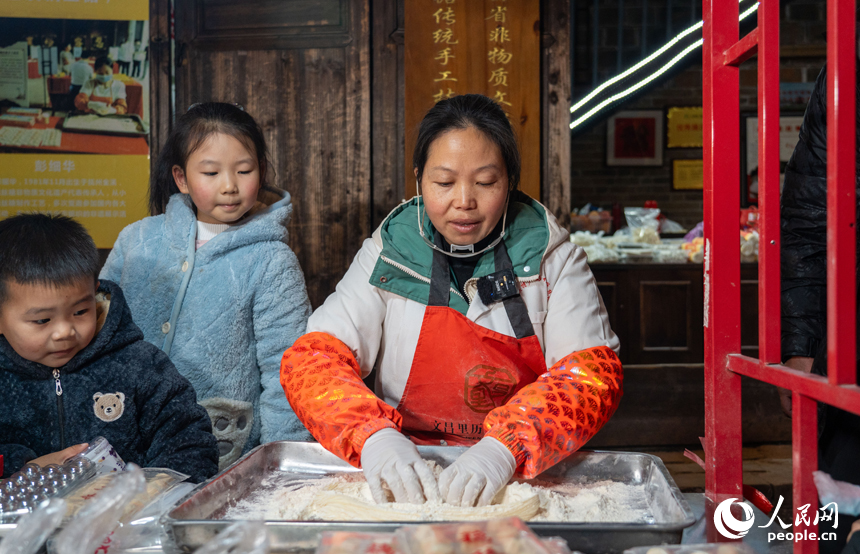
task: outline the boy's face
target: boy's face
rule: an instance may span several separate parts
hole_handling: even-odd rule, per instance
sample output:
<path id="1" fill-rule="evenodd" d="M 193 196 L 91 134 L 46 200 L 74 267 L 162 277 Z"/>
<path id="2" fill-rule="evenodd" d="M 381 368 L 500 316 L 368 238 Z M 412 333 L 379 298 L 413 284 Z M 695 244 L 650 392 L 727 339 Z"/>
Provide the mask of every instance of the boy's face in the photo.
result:
<path id="1" fill-rule="evenodd" d="M 0 308 L 0 332 L 20 356 L 28 360 L 53 368 L 58 368 L 64 365 L 91 342 L 96 332 L 96 309 L 95 292 L 98 285 L 88 278 L 82 278 L 76 284 L 54 287 L 37 284 L 20 284 L 12 280 L 6 282 L 7 298 Z"/>

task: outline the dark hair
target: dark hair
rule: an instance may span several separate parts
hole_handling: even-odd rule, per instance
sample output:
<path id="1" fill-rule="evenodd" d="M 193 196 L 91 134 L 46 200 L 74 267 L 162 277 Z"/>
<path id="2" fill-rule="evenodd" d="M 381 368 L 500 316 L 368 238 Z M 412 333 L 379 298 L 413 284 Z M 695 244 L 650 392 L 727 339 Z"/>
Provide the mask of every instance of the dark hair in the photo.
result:
<path id="1" fill-rule="evenodd" d="M 96 58 L 93 68 L 96 72 L 100 68 L 104 66 L 108 66 L 113 70 L 113 61 L 110 57 L 106 56 L 103 56 Z"/>
<path id="2" fill-rule="evenodd" d="M 51 286 L 62 286 L 76 283 L 82 279 L 97 279 L 100 264 L 98 252 L 92 239 L 84 227 L 75 220 L 61 215 L 38 213 L 19 214 L 0 222 L 0 305 L 7 300 L 7 283 L 11 280 L 24 285 L 37 284 Z"/>
<path id="3" fill-rule="evenodd" d="M 421 122 L 413 155 L 413 167 L 418 170 L 417 176 L 420 183 L 432 143 L 441 135 L 451 130 L 473 127 L 481 132 L 499 148 L 507 170 L 510 191 L 516 190 L 519 184 L 521 163 L 515 135 L 506 115 L 500 106 L 488 97 L 478 94 L 465 94 L 442 100 L 429 110 Z"/>
<path id="4" fill-rule="evenodd" d="M 150 182 L 150 212 L 155 215 L 164 213 L 171 196 L 180 192 L 173 176 L 172 168 L 177 165 L 184 170 L 188 159 L 194 151 L 198 149 L 209 136 L 215 133 L 224 133 L 236 139 L 256 156 L 260 170 L 260 189 L 265 188 L 268 164 L 266 143 L 263 133 L 256 121 L 238 105 L 216 102 L 193 104 L 187 112 L 178 118 L 160 154 Z"/>

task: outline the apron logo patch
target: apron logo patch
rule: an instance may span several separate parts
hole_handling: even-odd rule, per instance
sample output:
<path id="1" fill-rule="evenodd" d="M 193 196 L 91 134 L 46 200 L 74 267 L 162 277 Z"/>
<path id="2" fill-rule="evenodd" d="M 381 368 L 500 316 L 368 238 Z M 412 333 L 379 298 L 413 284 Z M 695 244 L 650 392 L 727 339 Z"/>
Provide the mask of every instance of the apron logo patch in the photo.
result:
<path id="1" fill-rule="evenodd" d="M 464 401 L 471 410 L 478 413 L 487 413 L 504 404 L 514 395 L 517 381 L 509 370 L 481 364 L 474 367 L 466 373 L 465 380 Z"/>
<path id="2" fill-rule="evenodd" d="M 94 412 L 97 418 L 105 422 L 111 422 L 120 418 L 124 411 L 124 403 L 125 397 L 124 393 L 120 392 L 104 394 L 98 392 L 93 395 L 94 405 Z"/>

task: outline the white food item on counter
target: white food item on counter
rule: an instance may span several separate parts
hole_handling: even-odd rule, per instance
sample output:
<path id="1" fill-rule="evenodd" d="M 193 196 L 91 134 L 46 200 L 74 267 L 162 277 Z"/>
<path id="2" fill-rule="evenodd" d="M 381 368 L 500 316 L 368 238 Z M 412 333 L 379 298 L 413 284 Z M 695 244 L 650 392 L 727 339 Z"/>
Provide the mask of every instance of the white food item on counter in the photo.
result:
<path id="1" fill-rule="evenodd" d="M 348 519 L 347 515 L 354 514 L 353 521 L 371 521 L 378 518 L 388 521 L 414 521 L 475 520 L 516 515 L 527 521 L 606 522 L 653 522 L 644 486 L 605 481 L 588 484 L 559 483 L 536 480 L 510 483 L 496 498 L 497 504 L 480 508 L 463 508 L 446 504 L 439 501 L 422 504 L 375 504 L 362 473 L 358 472 L 304 481 L 297 489 L 293 476 L 275 474 L 267 477 L 251 495 L 238 501 L 221 516 L 225 519 L 297 520 L 302 521 Z M 514 505 L 534 503 L 536 498 L 538 506 L 531 517 L 509 511 L 520 509 Z M 344 500 L 334 500 L 333 494 L 343 495 Z"/>
<path id="2" fill-rule="evenodd" d="M 687 263 L 688 259 L 688 252 L 678 247 L 669 246 L 667 247 L 660 247 L 654 250 L 653 260 L 658 263 Z"/>
<path id="3" fill-rule="evenodd" d="M 601 243 L 583 247 L 587 257 L 588 264 L 603 263 L 615 263 L 620 261 L 620 257 L 619 253 L 616 249 L 608 247 Z"/>
<path id="4" fill-rule="evenodd" d="M 756 230 L 745 234 L 741 233 L 741 262 L 757 262 L 759 251 L 759 234 Z"/>
<path id="5" fill-rule="evenodd" d="M 528 520 L 534 517 L 540 509 L 540 504 L 537 491 L 531 487 L 517 483 L 511 483 L 500 492 L 497 504 L 481 507 L 466 507 L 456 506 L 439 501 L 422 504 L 397 503 L 377 504 L 371 499 L 367 499 L 363 493 L 367 485 L 361 485 L 361 491 L 341 489 L 335 484 L 329 489 L 316 494 L 309 508 L 315 519 L 338 521 L 420 521 L 433 520 L 444 521 L 481 520 L 512 517 Z M 357 491 L 361 498 L 355 497 Z"/>
<path id="6" fill-rule="evenodd" d="M 570 239 L 576 245 L 584 247 L 592 245 L 599 242 L 604 235 L 603 230 L 595 234 L 587 231 L 577 231 L 571 234 Z"/>
<path id="7" fill-rule="evenodd" d="M 654 244 L 660 244 L 660 235 L 656 228 L 648 227 L 637 227 L 635 228 L 631 227 L 630 229 L 632 240 L 637 243 Z"/>
<path id="8" fill-rule="evenodd" d="M 110 132 L 131 133 L 138 133 L 141 131 L 136 120 L 130 117 L 103 117 L 93 114 L 81 115 L 68 118 L 64 124 L 64 129 L 69 130 L 80 130 Z"/>

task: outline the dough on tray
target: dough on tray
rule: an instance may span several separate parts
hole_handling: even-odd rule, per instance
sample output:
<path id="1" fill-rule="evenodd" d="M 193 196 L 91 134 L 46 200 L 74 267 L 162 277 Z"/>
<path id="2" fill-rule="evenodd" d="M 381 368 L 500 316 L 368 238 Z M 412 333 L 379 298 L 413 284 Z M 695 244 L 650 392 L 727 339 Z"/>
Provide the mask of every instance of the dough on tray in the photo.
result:
<path id="1" fill-rule="evenodd" d="M 497 498 L 499 503 L 483 507 L 462 507 L 440 502 L 428 502 L 422 505 L 393 503 L 377 504 L 340 493 L 335 490 L 322 491 L 317 494 L 310 507 L 313 514 L 322 520 L 335 521 L 359 520 L 364 521 L 424 521 L 429 519 L 446 521 L 481 520 L 510 517 L 515 516 L 527 521 L 536 515 L 541 507 L 537 491 L 529 487 L 507 485 Z"/>
<path id="2" fill-rule="evenodd" d="M 70 116 L 65 122 L 63 126 L 64 130 L 79 130 L 109 132 L 127 133 L 134 134 L 142 132 L 138 124 L 131 116 L 123 116 L 103 117 L 93 114 Z"/>

